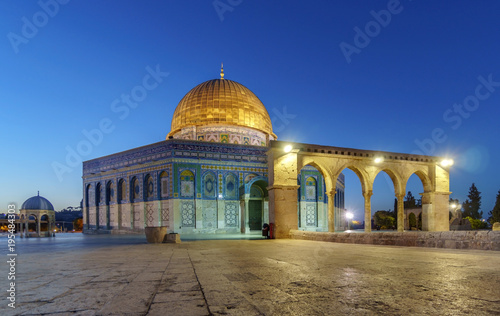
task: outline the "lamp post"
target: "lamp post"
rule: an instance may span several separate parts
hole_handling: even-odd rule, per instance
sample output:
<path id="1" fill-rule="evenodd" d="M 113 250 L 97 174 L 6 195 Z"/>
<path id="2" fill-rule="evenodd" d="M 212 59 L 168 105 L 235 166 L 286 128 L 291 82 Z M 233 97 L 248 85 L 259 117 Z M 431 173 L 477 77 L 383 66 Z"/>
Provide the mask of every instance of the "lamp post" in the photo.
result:
<path id="1" fill-rule="evenodd" d="M 350 230 L 351 223 L 352 217 L 353 219 L 353 214 L 350 212 L 346 212 L 346 217 L 348 220 L 348 230 Z"/>

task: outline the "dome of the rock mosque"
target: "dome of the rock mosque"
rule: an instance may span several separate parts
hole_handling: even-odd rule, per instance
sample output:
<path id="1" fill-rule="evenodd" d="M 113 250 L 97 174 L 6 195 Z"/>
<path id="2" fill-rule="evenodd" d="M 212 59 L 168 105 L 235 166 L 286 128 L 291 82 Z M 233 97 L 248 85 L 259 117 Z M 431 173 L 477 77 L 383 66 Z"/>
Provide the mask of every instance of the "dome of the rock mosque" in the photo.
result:
<path id="1" fill-rule="evenodd" d="M 54 208 L 50 201 L 45 198 L 41 196 L 37 195 L 30 198 L 25 201 L 22 205 L 21 209 L 28 210 L 49 210 L 54 211 Z"/>
<path id="2" fill-rule="evenodd" d="M 237 82 L 223 78 L 223 74 L 221 71 L 221 79 L 215 79 L 204 82 L 191 89 L 181 100 L 177 106 L 172 119 L 171 130 L 167 137 L 200 140 L 211 141 L 209 133 L 218 130 L 217 138 L 212 141 L 245 144 L 243 139 L 244 135 L 231 139 L 230 135 L 234 134 L 234 129 L 239 127 L 252 130 L 263 133 L 267 139 L 276 139 L 276 135 L 272 131 L 271 119 L 265 107 L 258 97 L 245 86 Z M 186 128 L 210 127 L 213 129 L 203 132 L 185 133 L 187 132 L 179 133 Z M 233 132 L 229 131 L 226 141 L 221 135 L 225 135 L 223 130 L 219 128 L 223 126 L 233 127 Z M 254 144 L 250 142 L 246 144 Z M 259 141 L 258 145 L 262 145 Z"/>

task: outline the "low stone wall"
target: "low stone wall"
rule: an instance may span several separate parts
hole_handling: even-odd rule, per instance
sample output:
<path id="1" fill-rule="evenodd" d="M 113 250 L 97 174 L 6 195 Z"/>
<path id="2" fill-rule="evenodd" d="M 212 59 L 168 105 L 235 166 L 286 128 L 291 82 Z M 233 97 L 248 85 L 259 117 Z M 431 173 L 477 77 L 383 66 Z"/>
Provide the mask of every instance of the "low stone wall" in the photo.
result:
<path id="1" fill-rule="evenodd" d="M 321 232 L 313 232 L 294 230 L 290 230 L 290 238 L 295 239 L 347 243 L 385 245 L 405 246 L 439 248 L 462 249 L 493 250 L 500 251 L 500 231 L 458 231 L 436 232 L 392 232 L 370 233 L 343 233 Z"/>

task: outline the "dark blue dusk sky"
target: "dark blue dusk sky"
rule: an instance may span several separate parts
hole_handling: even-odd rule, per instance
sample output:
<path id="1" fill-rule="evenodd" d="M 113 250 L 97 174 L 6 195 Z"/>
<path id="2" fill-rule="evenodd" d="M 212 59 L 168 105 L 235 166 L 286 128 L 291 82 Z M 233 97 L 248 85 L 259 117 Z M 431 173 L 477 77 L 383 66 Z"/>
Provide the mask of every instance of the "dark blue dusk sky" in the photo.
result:
<path id="1" fill-rule="evenodd" d="M 21 1 L 0 1 L 0 52 L 1 74 L 0 79 L 2 128 L 0 203 L 5 209 L 10 202 L 21 203 L 38 192 L 52 202 L 57 210 L 78 205 L 82 197 L 81 162 L 67 159 L 68 152 L 77 151 L 83 161 L 164 140 L 169 131 L 173 111 L 184 94 L 201 82 L 219 77 L 220 63 L 224 62 L 225 78 L 244 84 L 262 100 L 272 118 L 275 132 L 281 140 L 364 149 L 446 156 L 456 160 L 451 172 L 451 196 L 463 202 L 472 183 L 482 192 L 484 216 L 493 208 L 495 197 L 500 187 L 500 168 L 496 162 L 500 155 L 498 118 L 500 113 L 500 2 L 492 1 L 280 1 L 223 0 L 209 1 Z M 372 211 L 393 208 L 394 196 L 388 177 L 382 174 L 376 179 L 372 201 Z M 351 171 L 346 171 L 346 206 L 361 220 L 363 202 L 360 184 Z M 150 82 L 150 87 L 133 108 L 114 102 L 143 84 L 143 77 L 155 70 L 159 82 Z M 86 135 L 100 126 L 107 132 L 89 148 L 80 147 Z M 414 175 L 407 186 L 416 195 L 422 192 L 422 184 Z"/>

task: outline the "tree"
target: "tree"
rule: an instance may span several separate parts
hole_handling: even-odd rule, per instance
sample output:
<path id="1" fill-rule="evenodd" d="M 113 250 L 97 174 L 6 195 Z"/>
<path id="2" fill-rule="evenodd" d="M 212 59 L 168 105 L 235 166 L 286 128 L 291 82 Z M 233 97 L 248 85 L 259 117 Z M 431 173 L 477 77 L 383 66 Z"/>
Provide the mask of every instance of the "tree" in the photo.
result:
<path id="1" fill-rule="evenodd" d="M 414 213 L 410 213 L 408 217 L 409 223 L 409 225 L 410 231 L 412 227 L 417 227 L 417 222 L 416 217 Z"/>
<path id="2" fill-rule="evenodd" d="M 394 219 L 395 225 L 397 225 L 398 219 L 398 202 L 397 198 L 395 198 L 394 203 L 394 210 L 395 211 L 391 212 L 390 217 L 391 215 Z"/>
<path id="3" fill-rule="evenodd" d="M 500 222 L 500 189 L 497 194 L 496 201 L 494 208 L 488 213 L 490 215 L 488 219 L 488 222 L 492 225 L 496 222 Z"/>
<path id="4" fill-rule="evenodd" d="M 75 231 L 81 231 L 83 228 L 83 218 L 78 218 L 73 221 L 73 226 Z"/>
<path id="5" fill-rule="evenodd" d="M 480 193 L 474 183 L 472 183 L 471 188 L 470 186 L 468 197 L 463 204 L 463 217 L 470 217 L 474 219 L 481 219 L 483 213 L 480 209 L 481 205 L 481 195 L 480 197 L 481 191 Z"/>
<path id="6" fill-rule="evenodd" d="M 483 220 L 478 219 L 474 219 L 470 217 L 466 217 L 467 221 L 468 219 L 471 225 L 471 229 L 475 230 L 480 229 L 486 229 L 487 227 L 487 223 L 482 221 Z"/>
<path id="7" fill-rule="evenodd" d="M 412 194 L 409 190 L 405 198 L 404 207 L 409 209 L 411 208 L 415 208 L 416 206 L 416 201 L 413 195 Z"/>
<path id="8" fill-rule="evenodd" d="M 391 215 L 391 213 L 393 212 L 380 210 L 380 211 L 375 212 L 374 216 L 375 226 L 379 226 L 383 229 L 387 229 L 392 227 L 395 226 L 395 219 Z"/>

